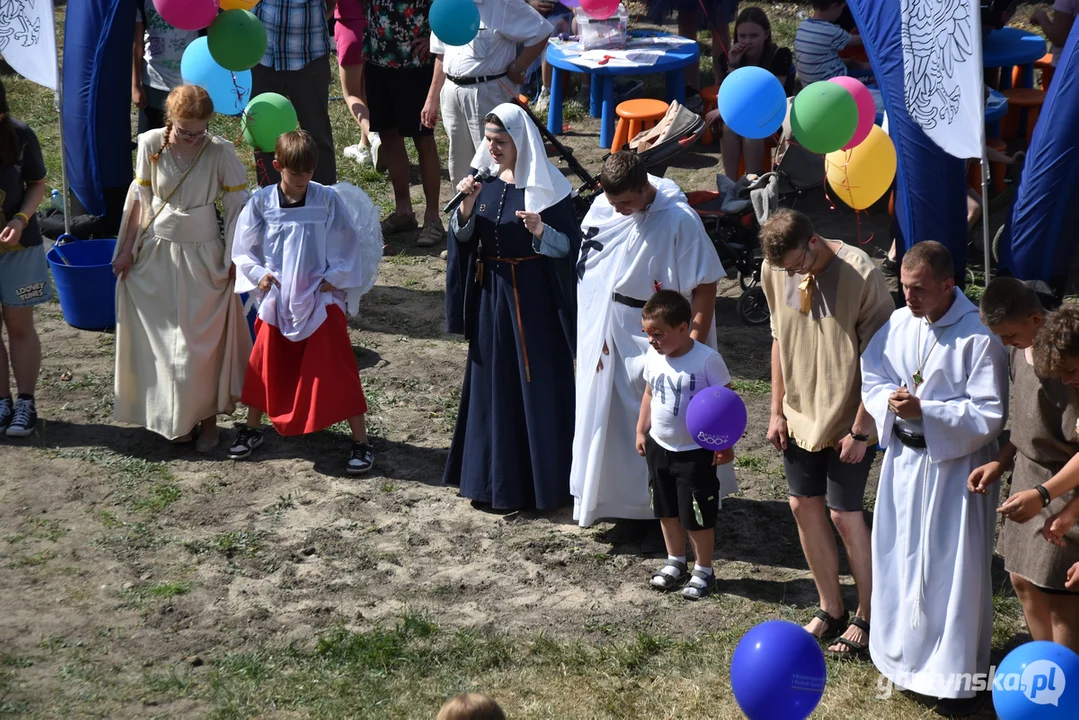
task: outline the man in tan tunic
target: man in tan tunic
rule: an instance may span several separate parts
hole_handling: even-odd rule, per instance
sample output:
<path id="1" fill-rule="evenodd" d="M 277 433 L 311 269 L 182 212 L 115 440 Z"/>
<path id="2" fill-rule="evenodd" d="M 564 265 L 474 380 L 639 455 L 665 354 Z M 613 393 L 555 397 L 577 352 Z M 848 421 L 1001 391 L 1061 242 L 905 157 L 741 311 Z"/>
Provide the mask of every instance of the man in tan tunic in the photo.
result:
<path id="1" fill-rule="evenodd" d="M 889 318 L 895 306 L 882 274 L 865 252 L 853 246 L 818 236 L 804 213 L 781 209 L 762 226 L 760 237 L 765 256 L 762 284 L 771 311 L 772 345 L 772 404 L 768 438 L 783 454 L 792 511 L 797 521 L 801 543 L 820 597 L 820 608 L 805 629 L 822 640 L 837 639 L 828 649 L 834 654 L 864 656 L 868 653 L 871 586 L 871 539 L 863 514 L 863 497 L 876 443 L 873 421 L 861 404 L 859 358 L 875 333 Z M 840 587 L 838 553 L 828 513 L 844 540 L 860 603 L 850 626 Z"/>

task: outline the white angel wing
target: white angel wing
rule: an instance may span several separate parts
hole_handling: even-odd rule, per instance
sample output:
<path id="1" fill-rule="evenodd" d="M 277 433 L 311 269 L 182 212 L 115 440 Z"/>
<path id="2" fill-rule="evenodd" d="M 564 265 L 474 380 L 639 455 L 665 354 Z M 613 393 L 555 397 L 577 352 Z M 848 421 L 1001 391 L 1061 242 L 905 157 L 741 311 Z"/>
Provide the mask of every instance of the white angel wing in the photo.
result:
<path id="1" fill-rule="evenodd" d="M 349 289 L 346 302 L 350 314 L 355 314 L 358 309 L 359 299 L 375 285 L 379 265 L 383 256 L 383 241 L 379 219 L 380 210 L 363 190 L 348 182 L 340 182 L 333 187 L 343 201 L 360 236 L 361 246 L 360 250 L 362 273 L 362 282 L 360 286 Z"/>

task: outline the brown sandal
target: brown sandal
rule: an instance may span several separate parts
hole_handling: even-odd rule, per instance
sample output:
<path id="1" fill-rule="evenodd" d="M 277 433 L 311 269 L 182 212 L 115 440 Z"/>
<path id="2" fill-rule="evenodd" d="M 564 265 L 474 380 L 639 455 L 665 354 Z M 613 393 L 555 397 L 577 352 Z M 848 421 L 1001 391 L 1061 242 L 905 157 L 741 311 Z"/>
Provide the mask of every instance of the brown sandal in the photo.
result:
<path id="1" fill-rule="evenodd" d="M 416 229 L 418 225 L 416 218 L 414 214 L 405 216 L 394 213 L 381 220 L 381 231 L 384 236 L 408 231 Z"/>
<path id="2" fill-rule="evenodd" d="M 422 247 L 433 247 L 442 243 L 445 235 L 444 227 L 438 221 L 425 223 L 417 240 L 417 246 Z"/>

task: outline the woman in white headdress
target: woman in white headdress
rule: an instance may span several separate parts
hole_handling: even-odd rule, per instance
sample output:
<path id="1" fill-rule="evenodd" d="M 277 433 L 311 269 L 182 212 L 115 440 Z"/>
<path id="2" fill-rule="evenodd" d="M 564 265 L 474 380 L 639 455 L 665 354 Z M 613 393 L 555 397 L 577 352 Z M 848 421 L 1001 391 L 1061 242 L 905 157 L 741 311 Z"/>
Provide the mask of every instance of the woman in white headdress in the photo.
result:
<path id="1" fill-rule="evenodd" d="M 460 487 L 461 495 L 493 509 L 555 509 L 570 502 L 569 481 L 574 421 L 574 348 L 576 333 L 576 263 L 580 242 L 580 227 L 574 212 L 571 184 L 547 158 L 542 138 L 526 113 L 517 105 L 508 103 L 497 106 L 485 119 L 485 141 L 472 162 L 473 170 L 457 187 L 469 194 L 450 218 L 446 302 L 447 332 L 463 333 L 469 344 L 461 401 L 443 482 Z"/>

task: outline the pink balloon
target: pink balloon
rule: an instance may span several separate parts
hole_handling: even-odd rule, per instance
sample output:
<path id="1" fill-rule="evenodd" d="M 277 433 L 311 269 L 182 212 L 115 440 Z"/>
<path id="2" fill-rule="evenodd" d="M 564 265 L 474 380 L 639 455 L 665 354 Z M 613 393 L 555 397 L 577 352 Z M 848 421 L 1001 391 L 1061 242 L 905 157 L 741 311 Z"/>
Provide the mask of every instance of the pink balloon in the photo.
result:
<path id="1" fill-rule="evenodd" d="M 616 14 L 621 0 L 581 0 L 580 5 L 586 14 L 595 19 L 600 20 L 605 20 Z"/>
<path id="2" fill-rule="evenodd" d="M 154 5 L 162 19 L 177 29 L 191 31 L 201 30 L 209 26 L 218 13 L 219 0 L 153 0 Z"/>
<path id="3" fill-rule="evenodd" d="M 860 81 L 854 78 L 846 76 L 839 76 L 829 80 L 840 85 L 849 91 L 855 100 L 858 111 L 858 123 L 854 134 L 851 139 L 841 150 L 849 150 L 861 144 L 868 136 L 875 123 L 876 115 L 876 106 L 872 95 L 866 86 Z"/>

